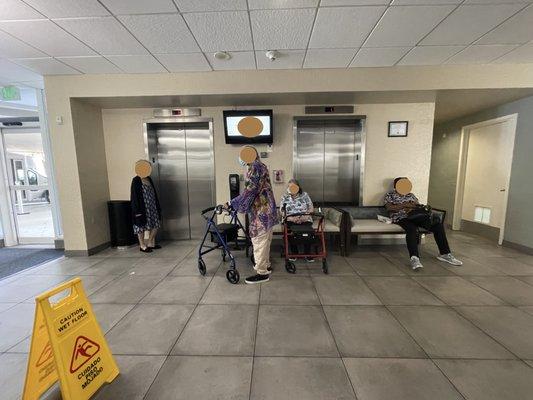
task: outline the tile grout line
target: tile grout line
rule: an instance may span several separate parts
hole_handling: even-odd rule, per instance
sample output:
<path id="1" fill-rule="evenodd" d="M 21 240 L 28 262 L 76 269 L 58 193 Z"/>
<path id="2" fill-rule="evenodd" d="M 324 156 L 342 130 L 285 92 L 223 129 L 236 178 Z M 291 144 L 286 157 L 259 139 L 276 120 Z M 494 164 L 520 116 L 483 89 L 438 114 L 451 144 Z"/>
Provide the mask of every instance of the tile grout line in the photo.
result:
<path id="1" fill-rule="evenodd" d="M 223 262 L 220 262 L 216 270 L 213 274 L 208 284 L 205 288 L 191 312 L 178 335 L 170 347 L 165 359 L 161 366 L 155 375 L 153 380 L 149 386 L 144 396 L 143 395 L 143 400 L 147 399 L 147 397 L 152 387 L 160 373 L 164 365 L 167 361 L 171 355 L 172 351 L 176 345 L 191 319 L 199 305 L 201 300 L 216 276 L 216 274 L 221 267 Z M 186 254 L 188 255 L 194 251 L 193 248 L 190 253 Z M 182 261 L 186 258 L 184 257 Z"/>
<path id="2" fill-rule="evenodd" d="M 252 357 L 252 367 L 250 373 L 250 381 L 249 394 L 248 399 L 251 400 L 252 395 L 253 383 L 253 377 L 255 365 L 256 351 L 257 338 L 259 318 L 259 315 L 261 303 L 261 299 L 262 285 L 259 285 L 259 289 L 257 309 L 255 329 L 254 343 Z"/>
<path id="3" fill-rule="evenodd" d="M 355 400 L 359 399 L 358 398 L 357 393 L 355 387 L 349 374 L 343 357 L 338 345 L 337 340 L 334 334 L 324 308 L 324 306 L 320 297 L 317 289 L 315 283 L 311 277 L 311 281 L 317 297 L 319 301 L 319 306 L 328 329 L 337 349 L 338 356 L 343 366 L 346 379 L 347 378 L 354 395 Z M 326 358 L 325 356 L 320 358 Z"/>

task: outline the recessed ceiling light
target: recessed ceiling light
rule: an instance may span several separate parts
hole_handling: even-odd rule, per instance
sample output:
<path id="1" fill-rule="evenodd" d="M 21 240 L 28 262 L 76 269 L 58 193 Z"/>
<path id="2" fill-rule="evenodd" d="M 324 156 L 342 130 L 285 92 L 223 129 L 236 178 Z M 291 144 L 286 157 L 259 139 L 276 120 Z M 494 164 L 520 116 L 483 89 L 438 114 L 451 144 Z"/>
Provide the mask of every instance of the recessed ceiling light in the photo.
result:
<path id="1" fill-rule="evenodd" d="M 227 61 L 227 60 L 231 59 L 231 55 L 228 53 L 224 51 L 218 51 L 214 53 L 214 57 L 219 60 L 222 60 Z"/>

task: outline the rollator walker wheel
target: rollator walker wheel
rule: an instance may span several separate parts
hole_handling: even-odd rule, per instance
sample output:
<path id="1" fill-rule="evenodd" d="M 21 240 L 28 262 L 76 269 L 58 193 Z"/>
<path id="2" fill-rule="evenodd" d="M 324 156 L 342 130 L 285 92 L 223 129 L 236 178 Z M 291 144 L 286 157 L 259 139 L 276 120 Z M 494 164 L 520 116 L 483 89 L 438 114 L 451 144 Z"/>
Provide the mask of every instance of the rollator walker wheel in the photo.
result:
<path id="1" fill-rule="evenodd" d="M 237 284 L 239 282 L 240 276 L 238 271 L 234 269 L 229 269 L 226 273 L 226 277 L 229 282 L 233 284 Z"/>
<path id="2" fill-rule="evenodd" d="M 286 261 L 285 267 L 287 272 L 294 274 L 296 272 L 296 268 L 295 264 L 291 261 Z"/>
<path id="3" fill-rule="evenodd" d="M 328 263 L 327 265 L 327 260 L 324 258 L 322 262 L 322 270 L 324 274 L 328 274 L 329 272 Z"/>
<path id="4" fill-rule="evenodd" d="M 198 262 L 198 268 L 201 275 L 204 276 L 206 275 L 206 267 L 205 262 L 201 259 L 199 259 Z"/>

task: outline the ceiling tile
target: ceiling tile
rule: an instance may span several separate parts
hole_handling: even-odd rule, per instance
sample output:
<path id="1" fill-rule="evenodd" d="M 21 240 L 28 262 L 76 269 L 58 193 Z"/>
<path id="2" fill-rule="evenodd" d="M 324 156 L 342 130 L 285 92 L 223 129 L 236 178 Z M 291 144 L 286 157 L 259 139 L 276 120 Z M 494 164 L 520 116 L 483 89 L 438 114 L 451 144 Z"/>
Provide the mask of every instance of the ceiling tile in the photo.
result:
<path id="1" fill-rule="evenodd" d="M 517 45 L 474 45 L 467 48 L 455 55 L 453 57 L 446 61 L 446 64 L 487 64 L 517 47 Z"/>
<path id="2" fill-rule="evenodd" d="M 181 12 L 193 12 L 216 11 L 220 11 L 229 10 L 233 11 L 240 10 L 247 10 L 246 0 L 174 0 Z"/>
<path id="3" fill-rule="evenodd" d="M 402 5 L 429 5 L 450 4 L 459 4 L 464 0 L 393 0 L 391 4 L 395 6 Z"/>
<path id="4" fill-rule="evenodd" d="M 1 29 L 33 46 L 42 51 L 52 56 L 73 56 L 94 55 L 94 51 L 82 43 L 49 20 L 31 20 L 29 21 L 18 21 L 0 22 L 0 29 Z"/>
<path id="5" fill-rule="evenodd" d="M 113 17 L 101 17 L 99 18 L 83 18 L 57 19 L 53 21 L 59 25 L 98 52 L 103 55 L 131 55 L 148 54 L 147 50 Z"/>
<path id="6" fill-rule="evenodd" d="M 58 75 L 77 74 L 81 73 L 72 68 L 60 62 L 53 58 L 47 57 L 49 58 L 37 58 L 17 59 L 13 61 L 35 71 L 43 75 Z"/>
<path id="7" fill-rule="evenodd" d="M 171 72 L 198 71 L 212 71 L 211 67 L 208 63 L 203 53 L 188 53 L 186 54 L 159 54 L 154 56 Z"/>
<path id="8" fill-rule="evenodd" d="M 334 6 L 351 6 L 372 5 L 389 5 L 390 0 L 323 0 L 319 3 L 321 7 Z"/>
<path id="9" fill-rule="evenodd" d="M 533 44 L 528 44 L 517 48 L 509 53 L 492 62 L 495 63 L 503 64 L 510 63 L 533 63 Z"/>
<path id="10" fill-rule="evenodd" d="M 134 36 L 149 50 L 153 53 L 176 53 L 199 52 L 200 50 L 185 23 L 182 16 L 178 14 L 151 14 L 149 15 L 143 15 L 121 16 L 119 18 Z"/>
<path id="11" fill-rule="evenodd" d="M 414 48 L 401 59 L 398 65 L 436 65 L 441 64 L 450 57 L 464 48 L 464 46 L 419 46 Z"/>
<path id="12" fill-rule="evenodd" d="M 259 9 L 269 9 L 284 8 L 282 9 L 294 8 L 317 7 L 319 0 L 248 0 L 248 3 L 250 10 Z M 322 0 L 323 4 L 324 0 Z"/>
<path id="13" fill-rule="evenodd" d="M 392 7 L 388 8 L 383 17 L 379 22 L 368 39 L 365 43 L 365 47 L 411 46 L 416 44 L 456 7 L 452 5 L 444 5 L 442 6 L 406 6 Z"/>
<path id="14" fill-rule="evenodd" d="M 23 81 L 37 81 L 42 79 L 41 75 L 27 69 L 13 62 L 0 58 L 0 76 L 10 82 Z"/>
<path id="15" fill-rule="evenodd" d="M 127 73 L 158 73 L 167 72 L 163 66 L 153 57 L 150 55 L 117 55 L 115 56 L 108 56 L 107 59 L 116 65 L 122 70 Z"/>
<path id="16" fill-rule="evenodd" d="M 471 43 L 512 15 L 522 8 L 524 4 L 505 4 L 501 5 L 480 5 L 460 6 L 440 24 L 426 37 L 421 42 L 422 45 L 466 45 Z"/>
<path id="17" fill-rule="evenodd" d="M 143 14 L 154 13 L 177 12 L 177 9 L 174 3 L 170 0 L 99 0 L 114 14 Z"/>
<path id="18" fill-rule="evenodd" d="M 64 63 L 86 74 L 100 74 L 121 73 L 122 71 L 116 66 L 103 57 L 97 56 L 90 56 L 88 57 L 61 57 L 57 58 Z"/>
<path id="19" fill-rule="evenodd" d="M 44 17 L 32 8 L 20 0 L 0 0 L 0 20 L 11 20 L 34 19 L 40 19 Z"/>
<path id="20" fill-rule="evenodd" d="M 309 49 L 307 52 L 304 63 L 304 68 L 345 68 L 349 65 L 357 49 Z"/>
<path id="21" fill-rule="evenodd" d="M 533 4 L 517 14 L 483 37 L 477 42 L 480 44 L 517 44 L 526 43 L 531 40 L 533 40 Z"/>
<path id="22" fill-rule="evenodd" d="M 231 52 L 231 57 L 232 56 L 230 60 L 219 60 L 214 58 L 212 54 L 207 53 L 205 54 L 212 66 L 214 70 L 244 70 L 255 69 L 255 60 L 253 52 Z"/>
<path id="23" fill-rule="evenodd" d="M 315 9 L 307 8 L 309 9 L 271 10 L 258 10 L 250 12 L 255 48 L 259 50 L 278 49 L 305 49 L 309 40 L 315 14 Z"/>
<path id="24" fill-rule="evenodd" d="M 302 65 L 305 53 L 305 50 L 283 50 L 279 51 L 279 55 L 276 60 L 272 61 L 265 56 L 265 51 L 256 51 L 257 69 L 298 69 L 302 67 Z"/>
<path id="25" fill-rule="evenodd" d="M 234 12 L 202 13 L 195 13 L 185 14 L 184 17 L 198 43 L 203 51 L 209 52 L 216 51 L 226 51 L 249 50 L 253 49 L 249 22 L 248 13 L 243 11 L 236 11 Z"/>
<path id="26" fill-rule="evenodd" d="M 361 48 L 350 65 L 350 67 L 379 67 L 392 66 L 412 48 L 410 47 L 391 47 L 387 48 Z"/>
<path id="27" fill-rule="evenodd" d="M 41 57 L 46 56 L 46 54 L 5 33 L 0 30 L 0 57 L 13 58 L 22 58 Z"/>
<path id="28" fill-rule="evenodd" d="M 109 15 L 109 12 L 96 0 L 52 0 L 54 1 L 46 0 L 25 0 L 26 3 L 30 5 L 49 18 L 78 17 L 92 17 Z"/>
<path id="29" fill-rule="evenodd" d="M 349 7 L 319 8 L 309 47 L 312 48 L 349 48 L 360 47 L 374 26 L 386 9 L 386 7 Z"/>

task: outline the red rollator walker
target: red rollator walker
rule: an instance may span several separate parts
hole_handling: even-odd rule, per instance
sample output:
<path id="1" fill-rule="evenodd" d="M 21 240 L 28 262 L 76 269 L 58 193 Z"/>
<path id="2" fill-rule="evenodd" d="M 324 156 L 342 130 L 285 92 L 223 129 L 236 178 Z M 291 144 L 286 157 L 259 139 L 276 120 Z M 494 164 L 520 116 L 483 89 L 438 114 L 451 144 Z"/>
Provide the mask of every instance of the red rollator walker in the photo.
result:
<path id="1" fill-rule="evenodd" d="M 320 213 L 299 213 L 290 215 L 290 217 L 309 216 L 313 218 L 313 225 L 303 225 L 293 224 L 289 227 L 287 223 L 287 216 L 283 215 L 282 221 L 283 227 L 284 254 L 285 262 L 285 267 L 288 273 L 296 273 L 296 264 L 289 259 L 309 259 L 322 260 L 322 271 L 326 274 L 328 273 L 327 254 L 324 230 L 324 215 Z M 300 253 L 296 254 L 291 254 L 290 245 L 309 245 L 311 249 L 316 251 L 309 254 Z"/>

